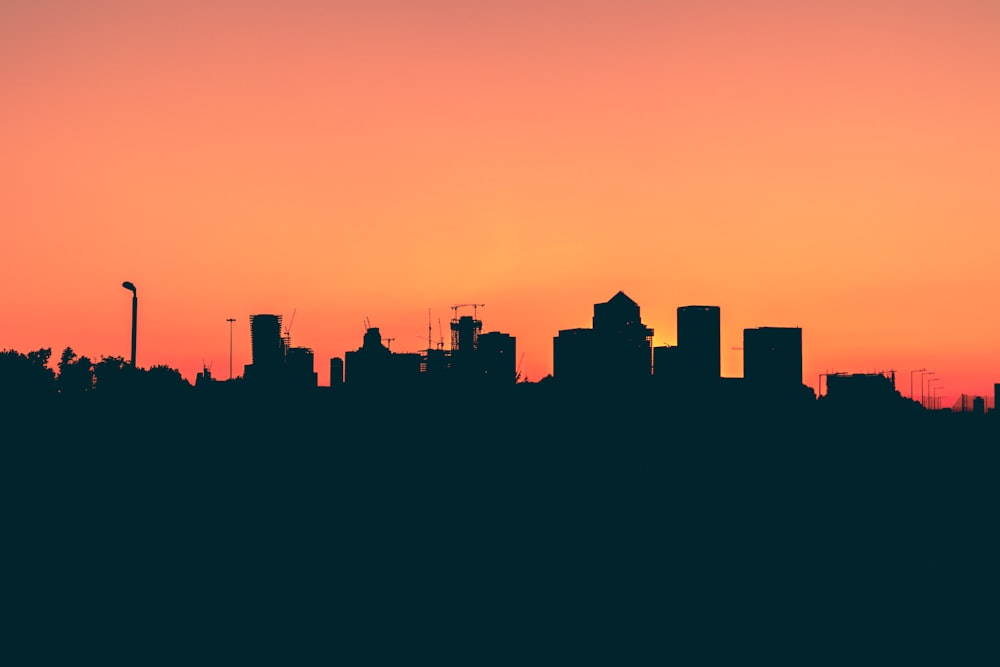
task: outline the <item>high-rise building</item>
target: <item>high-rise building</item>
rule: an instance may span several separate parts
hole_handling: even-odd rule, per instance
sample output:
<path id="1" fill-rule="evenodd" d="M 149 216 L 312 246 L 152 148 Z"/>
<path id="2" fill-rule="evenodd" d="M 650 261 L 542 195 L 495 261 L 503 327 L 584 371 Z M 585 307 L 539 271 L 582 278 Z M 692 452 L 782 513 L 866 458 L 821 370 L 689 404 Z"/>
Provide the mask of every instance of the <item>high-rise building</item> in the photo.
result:
<path id="1" fill-rule="evenodd" d="M 569 384 L 593 381 L 594 372 L 593 368 L 596 349 L 593 330 L 588 328 L 576 328 L 561 330 L 553 340 L 553 376 L 561 382 Z"/>
<path id="2" fill-rule="evenodd" d="M 744 380 L 749 384 L 766 387 L 770 389 L 796 389 L 801 387 L 803 370 L 802 357 L 802 329 L 797 327 L 761 327 L 744 329 Z"/>
<path id="3" fill-rule="evenodd" d="M 681 357 L 680 368 L 684 381 L 701 383 L 717 381 L 721 376 L 721 359 L 720 308 L 716 306 L 690 305 L 677 308 L 677 339 Z"/>
<path id="4" fill-rule="evenodd" d="M 356 350 L 345 352 L 345 385 L 357 387 L 373 387 L 387 384 L 391 378 L 391 352 L 388 347 L 383 344 L 380 329 L 376 327 L 369 327 L 364 334 L 362 346 Z"/>
<path id="5" fill-rule="evenodd" d="M 561 330 L 554 340 L 554 377 L 561 382 L 573 382 L 578 381 L 616 385 L 623 383 L 632 383 L 649 379 L 652 373 L 652 341 L 653 331 L 641 322 L 639 305 L 619 290 L 608 302 L 594 304 L 593 329 L 575 329 Z"/>
<path id="6" fill-rule="evenodd" d="M 290 347 L 286 349 L 285 368 L 285 380 L 288 387 L 296 389 L 309 389 L 318 387 L 318 374 L 314 369 L 314 354 L 312 348 L 300 347 Z"/>
<path id="7" fill-rule="evenodd" d="M 507 333 L 497 332 L 489 332 L 478 335 L 477 352 L 479 367 L 483 375 L 483 379 L 491 384 L 500 386 L 508 384 L 513 384 L 516 380 L 516 338 Z"/>
<path id="8" fill-rule="evenodd" d="M 449 355 L 449 371 L 452 381 L 460 383 L 477 380 L 481 370 L 478 363 L 478 347 L 482 326 L 482 321 L 471 316 L 465 315 L 453 319 L 450 324 L 451 332 L 451 349 Z"/>
<path id="9" fill-rule="evenodd" d="M 451 332 L 451 350 L 453 354 L 460 353 L 472 354 L 477 347 L 478 343 L 478 339 L 482 329 L 482 321 L 471 316 L 463 315 L 452 320 L 450 324 Z"/>
<path id="10" fill-rule="evenodd" d="M 285 343 L 281 335 L 281 316 L 272 314 L 255 314 L 250 316 L 251 349 L 252 355 L 252 363 L 245 366 L 245 377 L 247 381 L 260 384 L 275 385 L 280 381 L 285 359 Z"/>

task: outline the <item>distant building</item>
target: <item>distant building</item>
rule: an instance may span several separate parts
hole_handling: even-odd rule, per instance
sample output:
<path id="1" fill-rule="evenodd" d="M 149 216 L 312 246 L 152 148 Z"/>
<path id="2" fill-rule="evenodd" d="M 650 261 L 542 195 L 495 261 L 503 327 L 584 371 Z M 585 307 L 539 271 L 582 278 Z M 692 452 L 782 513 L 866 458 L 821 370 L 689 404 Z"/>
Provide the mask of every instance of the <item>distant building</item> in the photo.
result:
<path id="1" fill-rule="evenodd" d="M 668 382 L 676 383 L 683 375 L 681 348 L 678 346 L 663 345 L 665 346 L 657 346 L 653 348 L 653 375 L 659 385 Z"/>
<path id="2" fill-rule="evenodd" d="M 681 357 L 678 364 L 678 369 L 684 382 L 700 384 L 716 382 L 721 376 L 721 345 L 720 308 L 716 306 L 689 305 L 677 308 L 677 339 Z"/>
<path id="3" fill-rule="evenodd" d="M 210 367 L 203 364 L 203 371 L 197 374 L 196 377 L 195 387 L 200 388 L 204 387 L 216 382 L 216 381 L 212 376 Z"/>
<path id="4" fill-rule="evenodd" d="M 450 322 L 451 334 L 451 350 L 453 355 L 464 353 L 470 354 L 477 348 L 479 336 L 482 330 L 482 321 L 474 317 L 465 315 L 454 319 Z"/>
<path id="5" fill-rule="evenodd" d="M 304 347 L 289 347 L 286 351 L 284 377 L 286 387 L 298 390 L 312 389 L 318 387 L 318 375 L 314 370 L 314 354 L 312 349 Z"/>
<path id="6" fill-rule="evenodd" d="M 382 341 L 380 329 L 376 327 L 369 327 L 364 335 L 362 346 L 356 350 L 345 352 L 344 371 L 344 385 L 349 388 L 368 390 L 396 390 L 416 385 L 421 375 L 423 359 L 419 353 L 393 353 Z"/>
<path id="7" fill-rule="evenodd" d="M 803 366 L 802 359 L 802 329 L 789 327 L 761 327 L 744 329 L 744 378 L 746 383 L 752 387 L 769 390 L 799 389 L 802 385 Z"/>
<path id="8" fill-rule="evenodd" d="M 596 352 L 595 334 L 593 330 L 588 328 L 573 328 L 559 331 L 553 342 L 553 375 L 559 382 L 568 383 L 593 382 L 597 376 L 594 370 L 594 356 Z"/>
<path id="9" fill-rule="evenodd" d="M 594 304 L 593 329 L 576 329 L 560 330 L 554 341 L 554 377 L 560 383 L 582 382 L 615 386 L 648 381 L 652 374 L 652 342 L 653 330 L 642 323 L 639 306 L 620 290 L 607 302 Z"/>
<path id="10" fill-rule="evenodd" d="M 344 385 L 344 360 L 339 357 L 334 357 L 330 359 L 330 387 L 338 387 Z"/>
<path id="11" fill-rule="evenodd" d="M 454 318 L 450 323 L 451 333 L 451 348 L 449 358 L 449 373 L 451 381 L 462 383 L 474 381 L 481 372 L 478 351 L 478 346 L 483 321 L 468 315 Z"/>
<path id="12" fill-rule="evenodd" d="M 292 347 L 288 335 L 282 335 L 282 319 L 280 315 L 268 314 L 252 314 L 250 318 L 250 326 L 252 361 L 244 367 L 244 378 L 249 386 L 257 388 L 292 390 L 304 390 L 318 387 L 318 375 L 314 369 L 314 354 L 311 348 L 303 347 Z"/>
<path id="13" fill-rule="evenodd" d="M 250 326 L 252 361 L 244 369 L 244 376 L 247 383 L 256 386 L 276 386 L 280 384 L 284 367 L 285 351 L 285 343 L 281 335 L 281 316 L 272 314 L 255 314 L 250 316 Z"/>
<path id="14" fill-rule="evenodd" d="M 827 386 L 827 392 L 824 399 L 832 404 L 845 405 L 861 408 L 881 408 L 894 407 L 904 400 L 895 387 L 895 373 L 891 371 L 883 373 L 830 373 L 826 374 Z"/>
<path id="15" fill-rule="evenodd" d="M 469 316 L 455 317 L 451 323 L 452 349 L 445 351 L 443 340 L 438 347 L 410 353 L 393 353 L 382 341 L 380 330 L 374 327 L 367 329 L 361 348 L 345 353 L 344 368 L 344 385 L 350 388 L 378 388 L 389 390 L 404 388 L 463 390 L 476 387 L 514 384 L 516 379 L 516 339 L 509 334 L 495 331 L 482 333 L 482 320 Z"/>
<path id="16" fill-rule="evenodd" d="M 516 381 L 516 338 L 509 334 L 497 331 L 483 332 L 483 322 L 475 316 L 454 317 L 451 323 L 451 348 L 445 359 L 447 367 L 445 378 L 448 384 L 454 388 L 513 385 Z M 442 359 L 439 351 L 428 349 L 424 363 L 424 370 L 430 373 L 437 373 Z"/>
<path id="17" fill-rule="evenodd" d="M 382 337 L 378 327 L 369 327 L 364 334 L 362 346 L 356 350 L 345 352 L 345 384 L 350 387 L 374 387 L 388 384 L 391 380 L 391 351 L 382 342 Z"/>
<path id="18" fill-rule="evenodd" d="M 485 381 L 491 384 L 501 385 L 512 384 L 517 380 L 516 355 L 516 338 L 507 333 L 497 332 L 479 334 L 477 346 L 478 365 Z"/>
<path id="19" fill-rule="evenodd" d="M 429 348 L 423 351 L 420 371 L 425 383 L 437 383 L 444 382 L 447 376 L 449 361 L 449 353 L 442 347 L 436 348 Z"/>
<path id="20" fill-rule="evenodd" d="M 988 411 L 988 401 L 986 396 L 979 396 L 975 395 L 961 394 L 955 401 L 951 408 L 952 412 L 984 414 Z M 936 409 L 940 407 L 939 398 L 932 407 Z M 932 396 L 931 400 L 934 400 Z"/>

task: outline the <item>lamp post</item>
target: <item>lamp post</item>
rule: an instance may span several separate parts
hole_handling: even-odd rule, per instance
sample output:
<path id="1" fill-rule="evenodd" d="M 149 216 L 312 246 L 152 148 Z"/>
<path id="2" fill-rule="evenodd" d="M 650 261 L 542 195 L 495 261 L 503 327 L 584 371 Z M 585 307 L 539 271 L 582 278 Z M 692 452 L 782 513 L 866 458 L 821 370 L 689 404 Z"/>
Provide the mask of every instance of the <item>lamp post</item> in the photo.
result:
<path id="1" fill-rule="evenodd" d="M 933 391 L 934 409 L 936 410 L 940 409 L 940 400 L 937 394 L 937 391 L 945 389 L 941 386 L 935 386 Z"/>
<path id="2" fill-rule="evenodd" d="M 913 374 L 916 372 L 921 372 L 926 371 L 925 367 L 920 369 L 912 370 L 910 372 L 910 398 L 912 401 L 914 397 L 913 392 Z"/>
<path id="3" fill-rule="evenodd" d="M 921 371 L 921 405 L 926 407 L 924 387 L 924 376 L 935 373 L 932 371 Z"/>
<path id="4" fill-rule="evenodd" d="M 232 326 L 235 321 L 235 318 L 227 318 L 227 322 L 229 323 L 230 335 L 229 348 L 229 379 L 232 380 L 232 349 L 233 331 Z"/>
<path id="5" fill-rule="evenodd" d="M 133 293 L 132 302 L 131 342 L 131 355 L 130 364 L 135 368 L 136 362 L 136 343 L 137 321 L 137 291 L 135 286 L 132 282 L 126 281 L 121 284 L 126 289 Z"/>
<path id="6" fill-rule="evenodd" d="M 933 394 L 932 390 L 931 383 L 938 381 L 941 381 L 941 378 L 937 377 L 928 379 L 927 384 L 927 397 L 931 399 L 929 402 L 931 409 L 934 409 L 934 403 Z"/>

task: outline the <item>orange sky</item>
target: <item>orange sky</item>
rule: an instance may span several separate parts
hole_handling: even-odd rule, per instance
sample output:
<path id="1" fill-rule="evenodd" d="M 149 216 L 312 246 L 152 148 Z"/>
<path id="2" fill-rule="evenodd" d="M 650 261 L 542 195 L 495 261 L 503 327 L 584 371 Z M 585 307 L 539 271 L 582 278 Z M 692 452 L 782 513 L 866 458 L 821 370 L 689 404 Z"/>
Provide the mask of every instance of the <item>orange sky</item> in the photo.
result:
<path id="1" fill-rule="evenodd" d="M 484 328 L 516 335 L 523 376 L 535 381 L 552 371 L 552 339 L 560 329 L 590 325 L 594 305 L 623 290 L 638 303 L 658 345 L 676 342 L 676 307 L 695 303 L 721 306 L 723 375 L 742 375 L 742 329 L 760 326 L 802 326 L 805 383 L 817 388 L 819 373 L 897 370 L 897 388 L 908 395 L 910 370 L 934 369 L 946 404 L 961 393 L 990 394 L 1000 375 L 997 249 L 1000 245 L 1000 76 L 1000 4 L 992 1 L 827 2 L 511 1 L 76 2 L 35 0 L 0 4 L 0 208 L 3 224 L 0 348 L 26 350 L 70 347 L 93 358 L 129 355 L 131 300 L 121 281 L 135 282 L 139 297 L 138 364 L 169 364 L 192 382 L 205 361 L 218 378 L 228 377 L 229 317 L 234 317 L 234 374 L 250 361 L 248 316 L 252 313 L 294 314 L 292 343 L 313 348 L 321 385 L 329 382 L 329 359 L 361 346 L 365 317 L 401 352 L 426 347 L 428 308 L 436 343 L 439 317 L 447 340 L 452 304 L 480 303 Z"/>

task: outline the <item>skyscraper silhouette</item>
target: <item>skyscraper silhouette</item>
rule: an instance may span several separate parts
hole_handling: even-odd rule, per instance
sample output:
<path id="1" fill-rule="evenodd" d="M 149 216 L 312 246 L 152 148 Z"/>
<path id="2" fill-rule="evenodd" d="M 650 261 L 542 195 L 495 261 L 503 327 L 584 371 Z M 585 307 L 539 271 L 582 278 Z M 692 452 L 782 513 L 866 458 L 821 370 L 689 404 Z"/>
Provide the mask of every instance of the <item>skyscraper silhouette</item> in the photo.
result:
<path id="1" fill-rule="evenodd" d="M 554 376 L 559 381 L 604 384 L 611 387 L 637 383 L 650 380 L 652 371 L 652 341 L 653 331 L 641 322 L 639 305 L 620 290 L 608 302 L 594 304 L 593 329 L 562 329 L 554 340 Z"/>
<path id="2" fill-rule="evenodd" d="M 717 381 L 721 376 L 721 353 L 720 310 L 719 306 L 688 305 L 677 308 L 677 338 L 681 357 L 680 368 L 685 382 L 701 384 Z"/>
<path id="3" fill-rule="evenodd" d="M 250 316 L 250 325 L 252 362 L 245 367 L 245 377 L 247 381 L 261 386 L 265 385 L 272 386 L 279 384 L 284 365 L 285 343 L 281 336 L 281 316 L 272 314 L 255 314 Z"/>
<path id="4" fill-rule="evenodd" d="M 802 387 L 802 329 L 795 327 L 761 327 L 744 329 L 744 380 L 752 386 L 771 390 L 796 390 Z"/>

